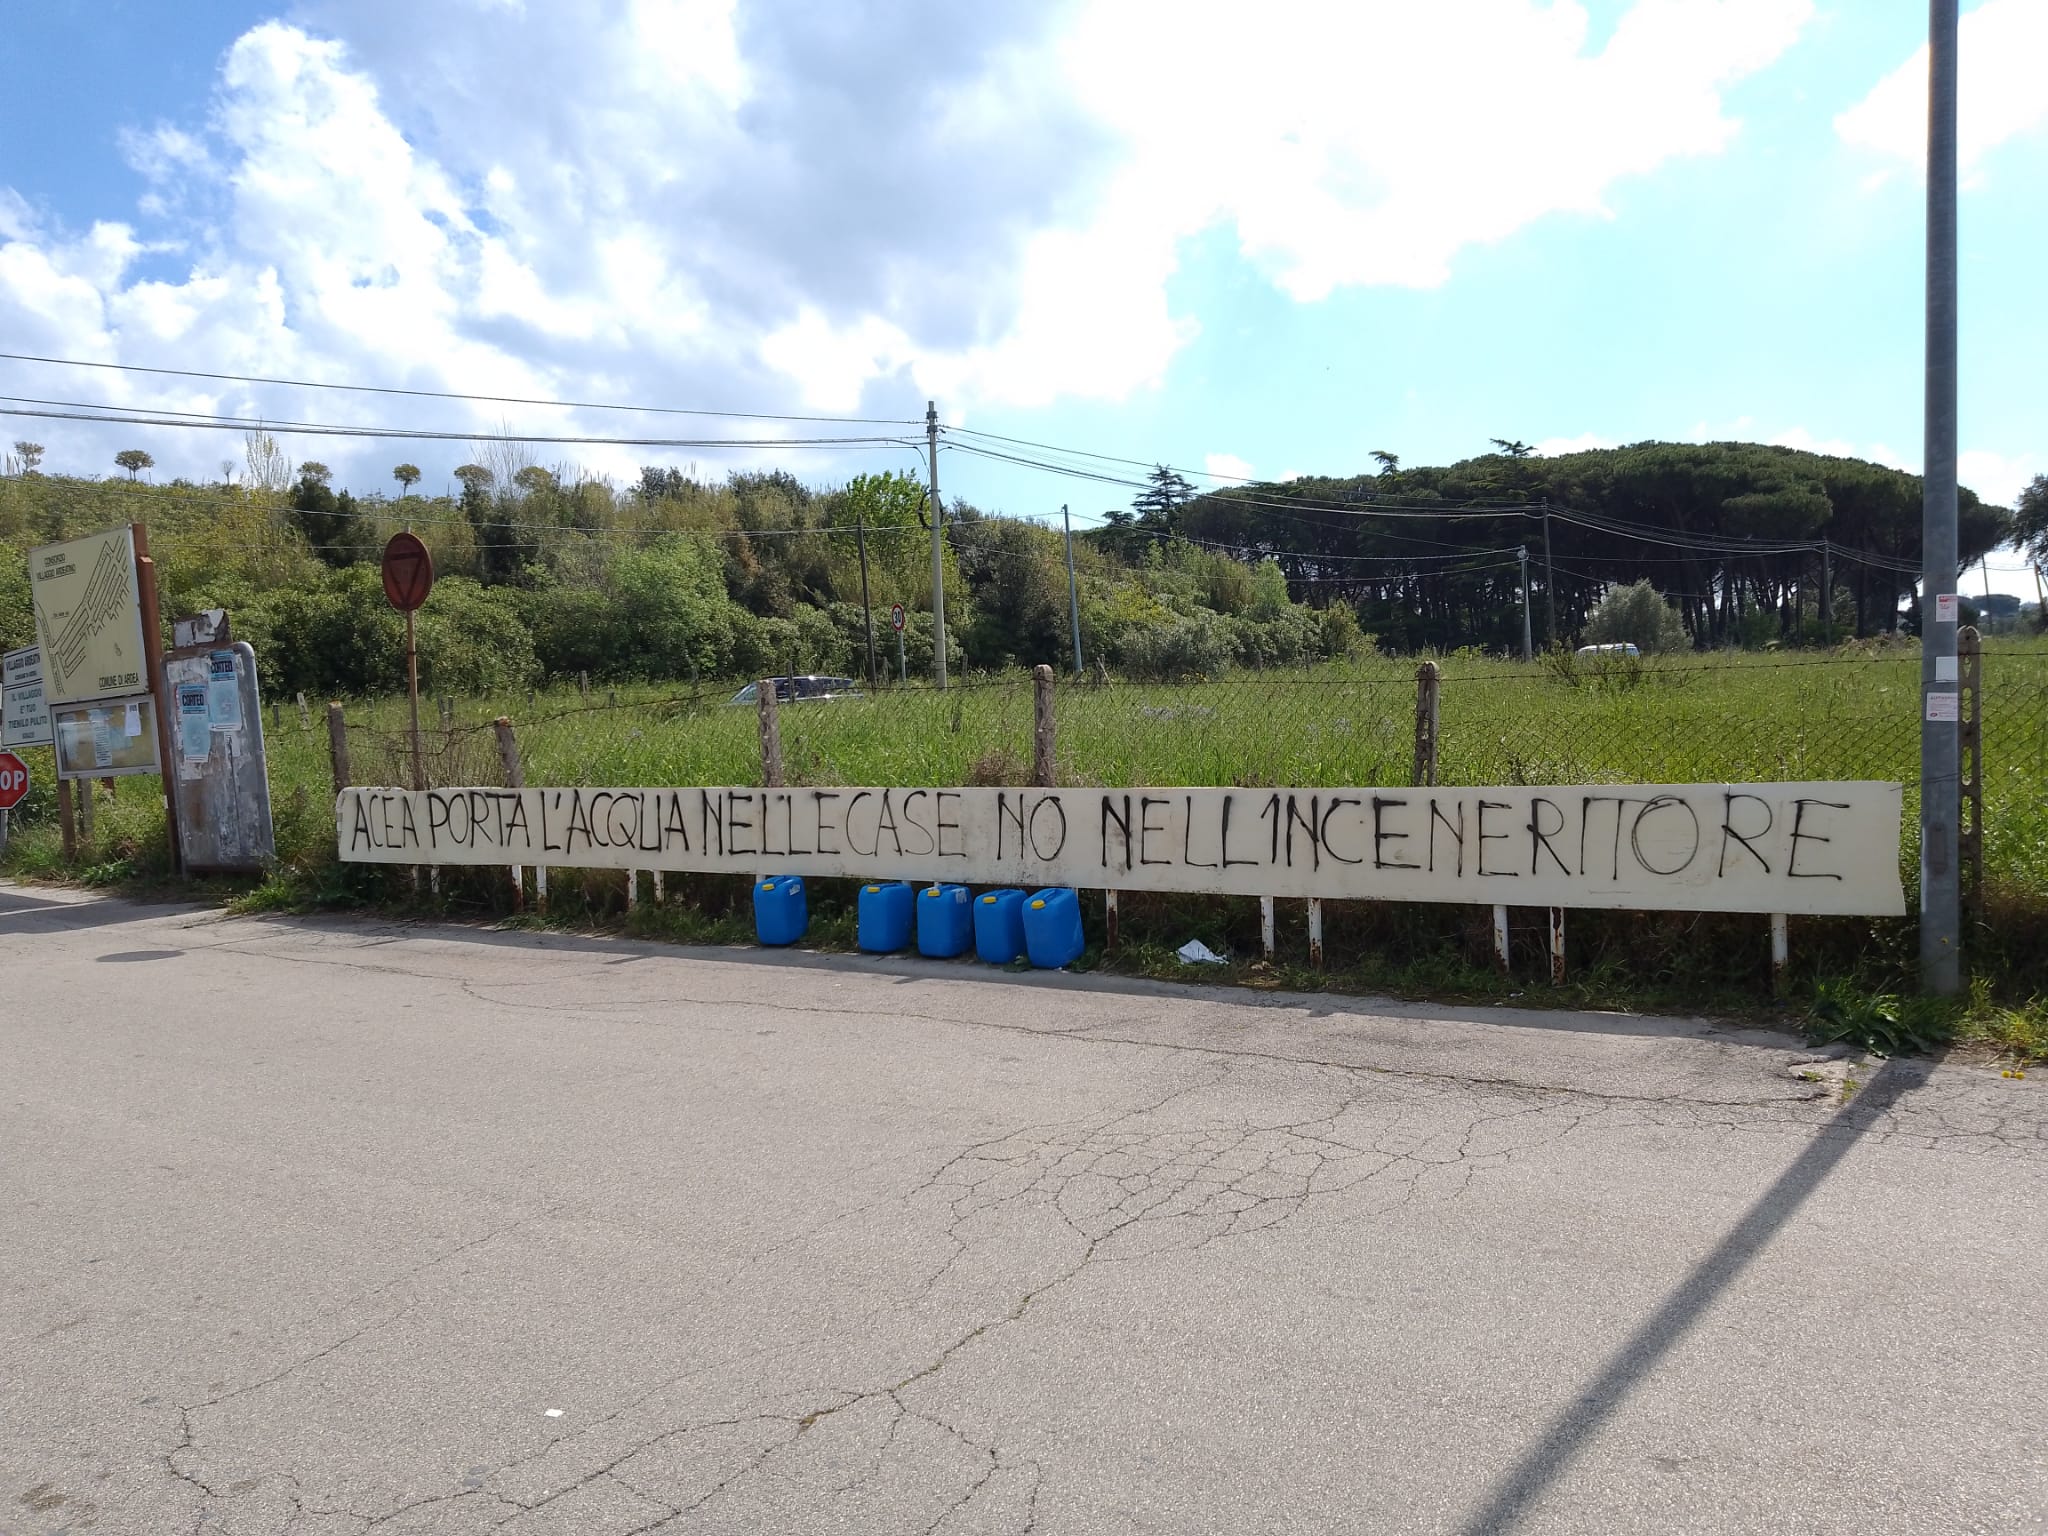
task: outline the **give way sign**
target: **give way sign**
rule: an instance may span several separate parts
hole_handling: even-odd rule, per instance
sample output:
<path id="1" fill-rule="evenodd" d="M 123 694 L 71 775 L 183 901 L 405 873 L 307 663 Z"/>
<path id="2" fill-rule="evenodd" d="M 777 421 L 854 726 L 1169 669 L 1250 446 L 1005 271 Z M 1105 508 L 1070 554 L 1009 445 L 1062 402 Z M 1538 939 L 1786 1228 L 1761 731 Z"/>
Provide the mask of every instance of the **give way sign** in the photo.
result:
<path id="1" fill-rule="evenodd" d="M 29 772 L 26 765 L 18 755 L 10 751 L 0 751 L 0 811 L 12 810 L 26 797 L 30 784 Z"/>

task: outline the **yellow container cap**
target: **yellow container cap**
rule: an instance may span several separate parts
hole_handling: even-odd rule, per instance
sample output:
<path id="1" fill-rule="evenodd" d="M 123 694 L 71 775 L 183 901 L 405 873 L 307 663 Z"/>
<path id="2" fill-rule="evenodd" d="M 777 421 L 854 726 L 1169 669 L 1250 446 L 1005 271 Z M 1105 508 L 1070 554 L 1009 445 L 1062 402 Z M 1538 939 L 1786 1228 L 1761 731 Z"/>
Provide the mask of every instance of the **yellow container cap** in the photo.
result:
<path id="1" fill-rule="evenodd" d="M 772 892 L 776 887 L 773 881 L 762 882 L 761 890 Z"/>
<path id="2" fill-rule="evenodd" d="M 1034 900 L 1031 904 L 1034 909 L 1043 909 L 1046 904 L 1043 900 Z"/>

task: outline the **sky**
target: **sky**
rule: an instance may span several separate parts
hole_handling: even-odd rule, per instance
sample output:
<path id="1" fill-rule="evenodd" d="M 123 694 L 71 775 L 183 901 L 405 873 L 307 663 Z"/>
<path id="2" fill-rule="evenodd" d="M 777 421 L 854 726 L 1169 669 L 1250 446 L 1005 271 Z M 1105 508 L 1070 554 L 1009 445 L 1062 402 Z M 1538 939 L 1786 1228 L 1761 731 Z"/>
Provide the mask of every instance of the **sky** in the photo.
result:
<path id="1" fill-rule="evenodd" d="M 45 357 L 402 389 L 842 420 L 683 416 L 310 390 L 0 360 L 0 390 L 18 411 L 105 405 L 456 433 L 447 442 L 362 442 L 277 428 L 290 459 L 320 458 L 357 491 L 384 488 L 402 458 L 439 489 L 482 431 L 699 440 L 693 447 L 539 446 L 535 456 L 631 480 L 640 464 L 781 466 L 820 485 L 869 469 L 919 470 L 926 400 L 948 425 L 1229 478 L 1364 473 L 1376 448 L 1414 464 L 1452 462 L 1514 437 L 1548 452 L 1650 439 L 1777 441 L 1919 467 L 1926 6 L 1917 0 L 1272 0 L 1045 0 L 1017 7 L 841 0 L 828 7 L 690 0 L 301 0 L 44 0 L 12 11 L 0 55 L 0 350 Z M 2048 0 L 1979 0 L 1961 20 L 1962 481 L 2002 505 L 2048 466 L 2048 308 L 2038 298 L 2048 231 Z M 48 471 L 111 474 L 117 448 L 149 450 L 157 476 L 219 479 L 238 433 L 14 416 L 0 434 L 44 442 Z M 992 510 L 1093 521 L 1129 488 L 978 457 L 963 432 L 940 455 L 941 491 Z M 1991 589 L 2034 594 L 2016 554 L 1993 557 Z"/>

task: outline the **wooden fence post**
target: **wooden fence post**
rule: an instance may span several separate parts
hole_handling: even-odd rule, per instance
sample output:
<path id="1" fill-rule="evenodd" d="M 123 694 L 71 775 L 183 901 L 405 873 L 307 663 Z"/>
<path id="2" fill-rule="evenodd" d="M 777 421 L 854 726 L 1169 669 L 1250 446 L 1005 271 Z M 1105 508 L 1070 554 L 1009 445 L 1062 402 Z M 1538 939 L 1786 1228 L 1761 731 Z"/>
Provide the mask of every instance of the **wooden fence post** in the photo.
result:
<path id="1" fill-rule="evenodd" d="M 306 696 L 302 690 L 296 693 L 296 702 L 301 722 L 302 732 L 310 733 L 310 714 Z"/>
<path id="2" fill-rule="evenodd" d="M 775 680 L 771 677 L 757 680 L 758 704 L 758 725 L 764 787 L 784 787 L 784 775 Z"/>
<path id="3" fill-rule="evenodd" d="M 1055 691 L 1055 675 L 1051 665 L 1041 664 L 1034 668 L 1034 720 L 1032 762 L 1032 784 L 1041 787 L 1053 787 L 1056 781 Z"/>
<path id="4" fill-rule="evenodd" d="M 331 701 L 328 706 L 328 724 L 331 768 L 336 798 L 352 783 L 344 710 L 342 703 Z"/>
<path id="5" fill-rule="evenodd" d="M 1418 667 L 1414 755 L 1412 782 L 1417 786 L 1432 786 L 1437 783 L 1439 722 L 1440 672 L 1435 661 L 1425 661 Z"/>
<path id="6" fill-rule="evenodd" d="M 507 787 L 516 790 L 524 789 L 523 766 L 511 718 L 501 716 L 494 721 L 494 732 Z M 515 864 L 510 868 L 515 911 L 524 907 L 524 872 L 522 866 Z"/>
<path id="7" fill-rule="evenodd" d="M 1963 626 L 1958 632 L 1960 783 L 1962 814 L 1959 842 L 1959 861 L 1964 909 L 1972 918 L 1982 918 L 1983 856 L 1982 661 L 1981 635 L 1975 626 Z"/>

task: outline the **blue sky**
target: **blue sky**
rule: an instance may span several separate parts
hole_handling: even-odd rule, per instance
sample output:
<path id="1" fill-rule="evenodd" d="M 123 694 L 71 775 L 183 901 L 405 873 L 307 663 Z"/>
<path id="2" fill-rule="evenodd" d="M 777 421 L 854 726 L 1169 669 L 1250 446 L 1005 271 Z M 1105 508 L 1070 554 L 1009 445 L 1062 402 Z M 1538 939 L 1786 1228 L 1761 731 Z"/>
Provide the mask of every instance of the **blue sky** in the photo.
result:
<path id="1" fill-rule="evenodd" d="M 279 6 L 52 1 L 16 10 L 0 48 L 0 327 L 10 351 L 403 387 L 725 409 L 911 418 L 934 396 L 948 422 L 1222 474 L 1360 473 L 1377 447 L 1419 464 L 1479 453 L 1495 435 L 1546 446 L 1729 436 L 1798 443 L 1918 467 L 1923 95 L 1914 94 L 1926 12 L 1915 0 L 1448 0 L 1442 4 L 1144 5 L 1085 0 L 1018 8 L 846 3 L 827 12 L 685 0 L 629 0 L 570 10 L 508 0 L 354 0 Z M 1988 0 L 1963 9 L 1963 479 L 1996 501 L 2048 468 L 2048 319 L 2037 276 L 2048 241 L 2048 0 Z M 679 419 L 380 399 L 0 364 L 5 394 L 346 423 L 668 436 Z M 241 444 L 228 433 L 15 420 L 2 435 L 45 441 L 49 468 L 100 473 L 134 439 L 169 473 L 215 476 Z M 1099 514 L 1121 491 L 948 453 L 945 488 L 1002 511 Z M 906 449 L 539 450 L 624 477 L 641 461 L 781 463 L 815 481 L 914 462 Z M 369 489 L 407 456 L 435 483 L 474 453 L 463 444 L 358 444 L 285 434 L 285 448 Z"/>

